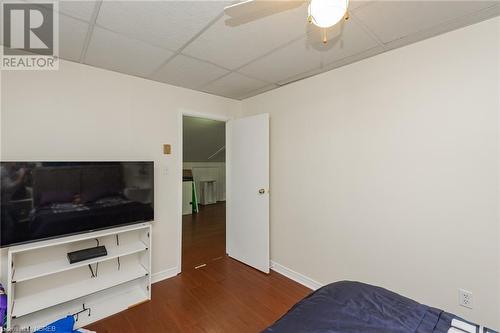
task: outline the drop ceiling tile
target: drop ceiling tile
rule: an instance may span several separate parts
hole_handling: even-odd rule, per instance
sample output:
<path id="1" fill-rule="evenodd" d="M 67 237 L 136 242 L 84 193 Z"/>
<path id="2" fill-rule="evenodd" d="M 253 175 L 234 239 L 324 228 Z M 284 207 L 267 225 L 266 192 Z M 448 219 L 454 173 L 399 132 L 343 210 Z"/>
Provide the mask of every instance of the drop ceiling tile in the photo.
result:
<path id="1" fill-rule="evenodd" d="M 309 26 L 307 22 L 307 8 L 305 4 L 302 6 L 262 18 L 236 26 L 227 26 L 224 20 L 228 17 L 223 17 L 184 49 L 183 53 L 202 59 L 209 61 L 223 67 L 231 69 L 235 69 L 253 60 L 294 39 L 299 38 L 307 33 Z"/>
<path id="2" fill-rule="evenodd" d="M 117 34 L 95 26 L 84 63 L 129 74 L 143 77 L 149 75 L 167 59 L 173 55 L 173 52 L 152 46 L 146 43 Z"/>
<path id="3" fill-rule="evenodd" d="M 86 21 L 90 21 L 95 8 L 96 1 L 92 0 L 84 1 L 75 1 L 70 0 L 66 1 L 57 1 L 58 7 L 58 11 L 63 14 L 79 19 Z M 32 2 L 36 2 L 44 2 L 44 0 L 36 0 Z M 41 5 L 43 7 L 47 7 L 42 4 Z M 23 0 L 21 1 L 27 1 Z"/>
<path id="4" fill-rule="evenodd" d="M 298 74 L 308 72 L 324 65 L 353 55 L 375 47 L 377 44 L 353 19 L 344 23 L 343 28 L 341 25 L 328 30 L 328 35 L 330 39 L 326 45 L 321 41 L 321 33 L 319 29 L 311 32 L 305 37 L 286 46 L 240 69 L 239 72 L 271 82 L 279 82 L 295 76 Z"/>
<path id="5" fill-rule="evenodd" d="M 333 33 L 333 37 L 329 40 L 326 46 L 322 43 L 319 33 L 309 36 L 313 37 L 309 41 L 313 49 L 320 53 L 321 53 L 322 63 L 327 64 L 365 51 L 371 49 L 379 44 L 354 20 L 344 21 L 343 26 L 336 26 L 337 32 Z"/>
<path id="6" fill-rule="evenodd" d="M 311 77 L 333 69 L 355 62 L 375 55 L 384 52 L 385 50 L 384 46 L 376 46 L 376 47 L 348 57 L 340 59 L 339 61 L 335 61 L 331 63 L 322 66 L 324 67 L 319 68 L 293 76 L 285 80 L 278 82 L 280 86 Z M 247 97 L 255 95 L 253 94 Z"/>
<path id="7" fill-rule="evenodd" d="M 74 19 L 68 16 L 60 15 L 59 20 L 59 56 L 64 59 L 74 61 L 79 61 L 84 45 L 87 32 L 89 28 L 88 24 L 79 20 Z"/>
<path id="8" fill-rule="evenodd" d="M 496 5 L 482 9 L 469 15 L 464 16 L 459 19 L 451 20 L 426 30 L 406 36 L 403 38 L 397 39 L 385 44 L 384 47 L 388 50 L 393 49 L 407 45 L 457 29 L 483 21 L 500 15 L 500 2 L 497 2 Z"/>
<path id="9" fill-rule="evenodd" d="M 240 99 L 249 93 L 255 90 L 263 88 L 271 84 L 265 82 L 250 78 L 240 74 L 236 73 L 232 73 L 230 74 L 210 83 L 202 88 L 201 90 L 210 93 L 236 99 Z"/>
<path id="10" fill-rule="evenodd" d="M 364 50 L 363 52 L 357 53 L 351 56 L 340 59 L 324 65 L 322 72 L 328 71 L 333 69 L 347 65 L 376 55 L 387 51 L 387 49 L 384 45 L 380 45 L 374 47 L 370 49 Z M 314 74 L 319 74 L 318 72 Z"/>
<path id="11" fill-rule="evenodd" d="M 321 67 L 321 54 L 313 49 L 307 42 L 307 37 L 304 37 L 276 51 L 245 66 L 237 71 L 270 82 L 278 82 L 297 74 Z"/>
<path id="12" fill-rule="evenodd" d="M 179 54 L 151 77 L 156 80 L 175 85 L 193 89 L 204 85 L 228 73 L 228 71 L 214 65 Z"/>
<path id="13" fill-rule="evenodd" d="M 366 5 L 367 4 L 371 3 L 375 0 L 350 0 L 349 3 L 348 9 L 351 11 L 353 11 L 353 10 L 361 7 Z"/>
<path id="14" fill-rule="evenodd" d="M 218 15 L 223 13 L 223 8 L 230 2 L 222 1 L 121 1 L 104 1 L 102 5 L 97 20 L 97 24 L 110 30 L 147 42 L 156 46 L 173 50 L 177 50 L 204 28 L 209 22 L 215 19 Z"/>
<path id="15" fill-rule="evenodd" d="M 385 43 L 428 29 L 453 19 L 456 19 L 494 5 L 496 1 L 376 1 L 368 5 L 353 10 L 355 17 L 360 20 Z"/>
<path id="16" fill-rule="evenodd" d="M 73 17 L 87 21 L 91 19 L 95 6 L 96 1 L 92 1 L 59 1 L 59 12 Z"/>
<path id="17" fill-rule="evenodd" d="M 272 90 L 279 87 L 275 85 L 270 85 L 251 91 L 244 95 L 239 96 L 238 99 L 241 100 L 258 95 L 271 90 Z"/>

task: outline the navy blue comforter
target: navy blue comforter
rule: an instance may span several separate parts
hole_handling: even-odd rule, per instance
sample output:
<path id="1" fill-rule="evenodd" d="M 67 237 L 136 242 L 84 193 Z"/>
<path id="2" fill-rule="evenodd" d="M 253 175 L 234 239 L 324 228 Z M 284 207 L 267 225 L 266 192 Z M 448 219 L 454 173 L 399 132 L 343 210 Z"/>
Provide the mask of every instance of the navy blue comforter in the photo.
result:
<path id="1" fill-rule="evenodd" d="M 450 327 L 451 321 L 455 316 L 437 309 L 424 305 L 385 289 L 357 282 L 342 281 L 328 285 L 317 290 L 290 309 L 287 314 L 263 332 L 266 333 L 392 333 L 446 333 Z"/>

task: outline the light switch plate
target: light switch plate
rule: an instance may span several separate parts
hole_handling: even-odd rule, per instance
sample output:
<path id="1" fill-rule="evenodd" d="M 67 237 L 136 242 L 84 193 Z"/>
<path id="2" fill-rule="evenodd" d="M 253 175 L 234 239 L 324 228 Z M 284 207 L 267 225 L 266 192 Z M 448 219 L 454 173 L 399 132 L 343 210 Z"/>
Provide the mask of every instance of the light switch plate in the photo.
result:
<path id="1" fill-rule="evenodd" d="M 169 144 L 164 144 L 163 147 L 163 153 L 166 155 L 170 155 L 171 153 L 171 145 Z"/>

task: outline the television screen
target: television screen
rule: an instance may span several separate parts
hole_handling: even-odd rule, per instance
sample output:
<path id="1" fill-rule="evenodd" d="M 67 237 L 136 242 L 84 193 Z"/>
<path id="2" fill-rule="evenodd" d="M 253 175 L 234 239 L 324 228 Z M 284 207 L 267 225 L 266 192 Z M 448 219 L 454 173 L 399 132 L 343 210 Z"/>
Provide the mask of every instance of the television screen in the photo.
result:
<path id="1" fill-rule="evenodd" d="M 0 233 L 1 247 L 44 239 L 114 227 L 116 226 L 154 220 L 154 162 L 135 162 L 0 162 L 1 219 Z"/>

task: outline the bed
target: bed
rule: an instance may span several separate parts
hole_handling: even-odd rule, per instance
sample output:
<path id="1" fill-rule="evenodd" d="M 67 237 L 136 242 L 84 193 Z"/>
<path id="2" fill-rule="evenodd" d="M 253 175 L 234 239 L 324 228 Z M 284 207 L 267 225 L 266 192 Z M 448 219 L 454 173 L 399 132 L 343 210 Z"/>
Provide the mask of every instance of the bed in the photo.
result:
<path id="1" fill-rule="evenodd" d="M 286 314 L 270 327 L 263 331 L 263 333 L 369 333 L 427 333 L 468 332 L 457 328 L 452 328 L 452 321 L 454 326 L 464 325 L 469 328 L 474 327 L 473 332 L 482 332 L 497 333 L 494 331 L 485 329 L 480 331 L 478 326 L 472 325 L 449 313 L 435 308 L 424 305 L 385 289 L 358 282 L 344 281 L 330 284 L 317 290 L 291 308 Z"/>

